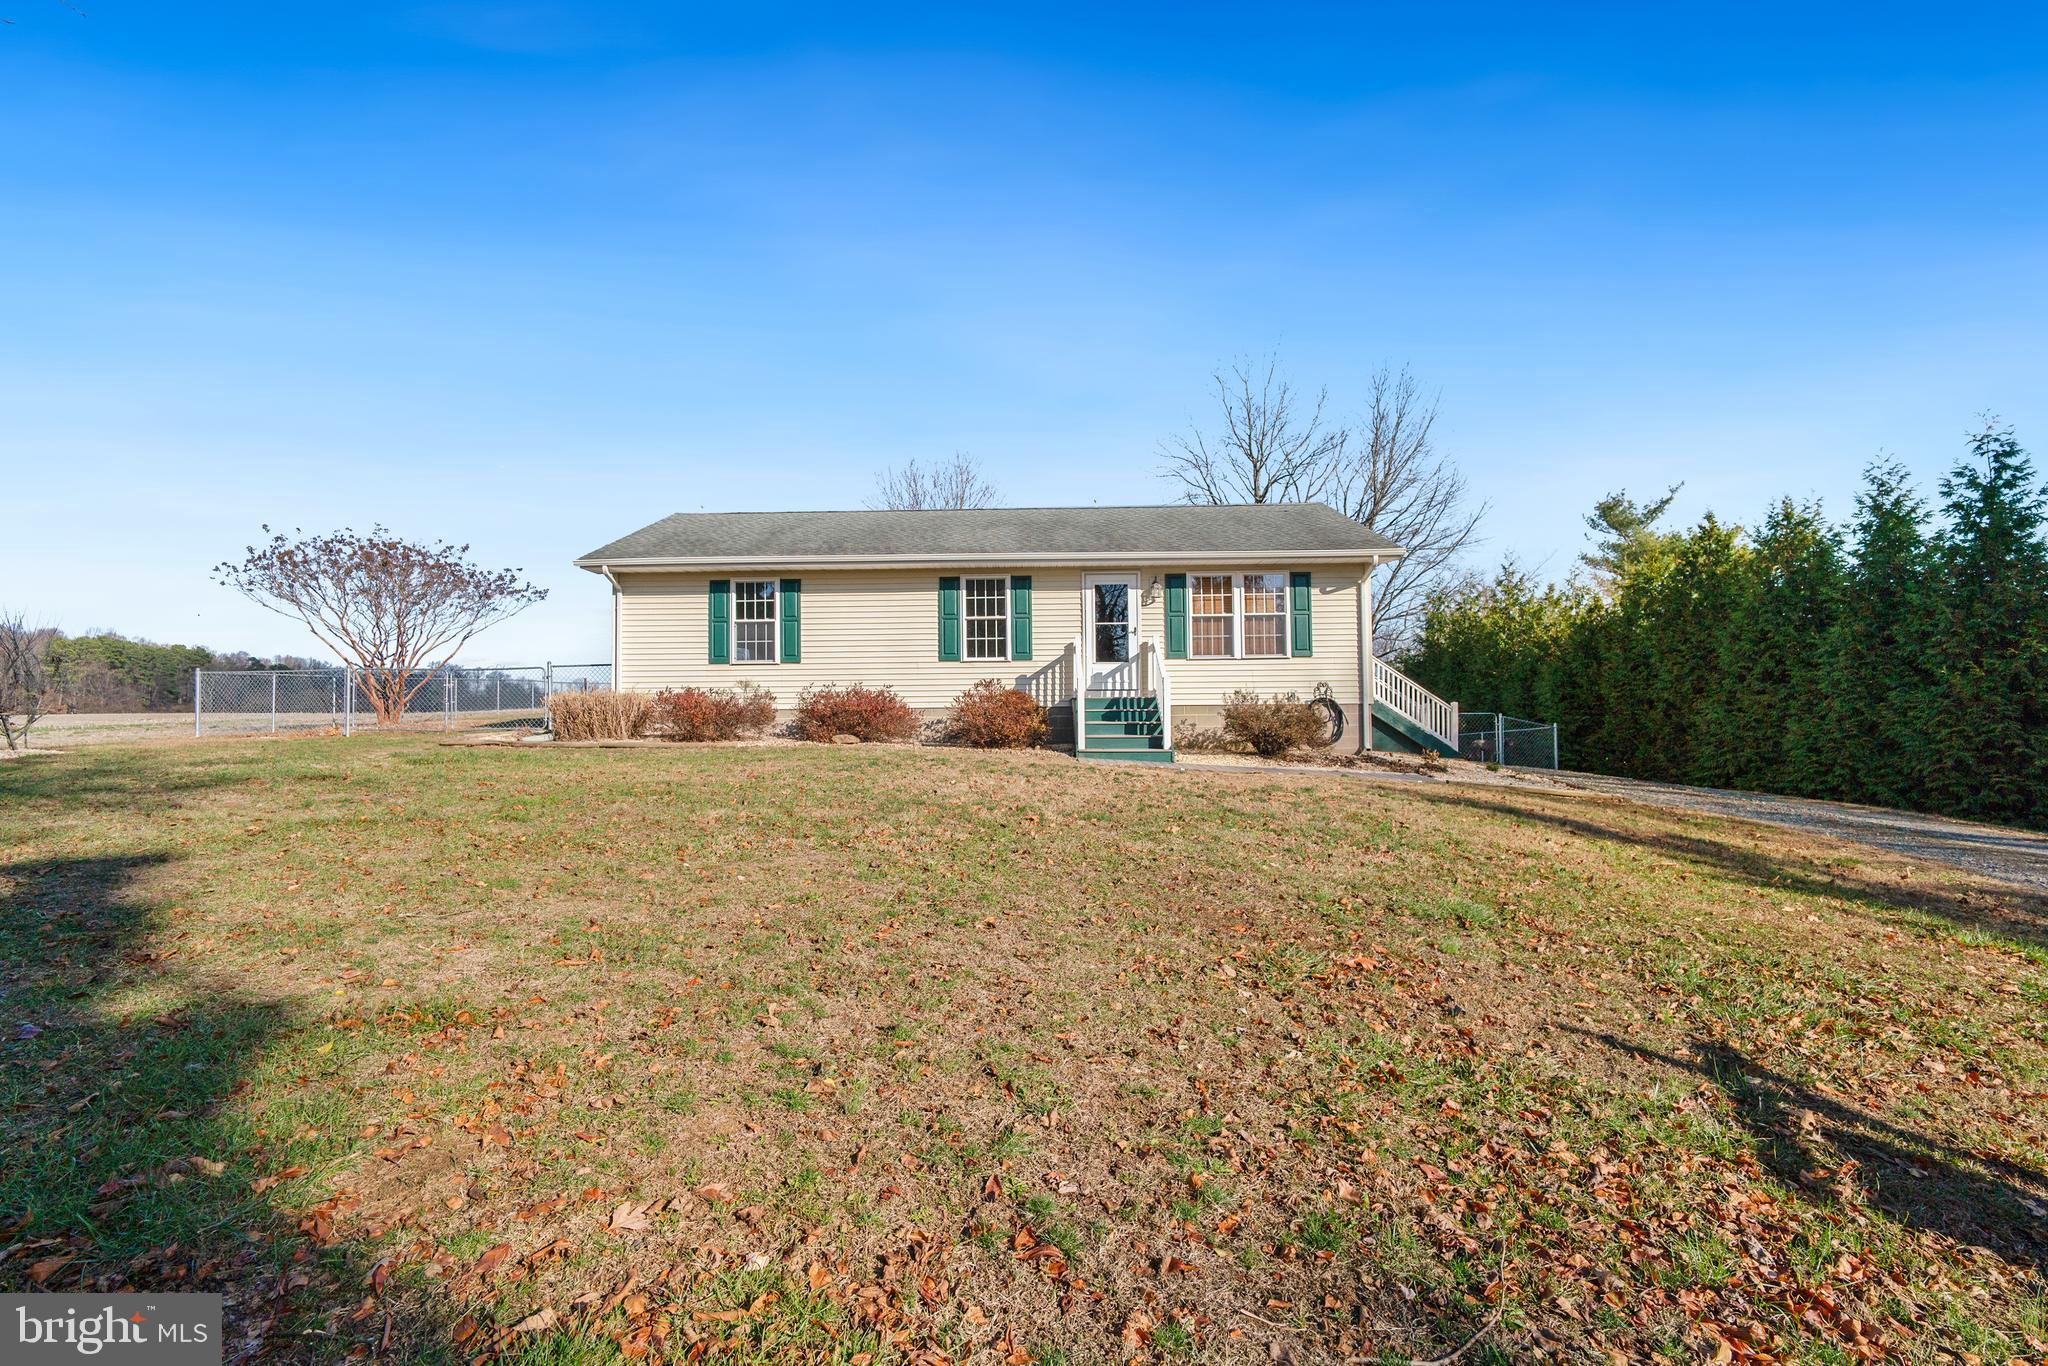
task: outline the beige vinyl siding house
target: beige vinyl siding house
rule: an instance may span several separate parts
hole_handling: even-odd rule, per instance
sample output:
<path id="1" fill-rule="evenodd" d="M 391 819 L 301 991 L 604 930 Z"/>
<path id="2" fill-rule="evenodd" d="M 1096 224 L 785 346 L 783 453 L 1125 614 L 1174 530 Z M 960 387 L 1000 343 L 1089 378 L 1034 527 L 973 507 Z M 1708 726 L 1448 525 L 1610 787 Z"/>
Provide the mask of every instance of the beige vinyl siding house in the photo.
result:
<path id="1" fill-rule="evenodd" d="M 1371 570 L 1399 556 L 1399 549 L 1319 503 L 1226 508 L 1185 507 L 677 515 L 578 559 L 612 584 L 615 682 L 629 691 L 756 684 L 772 691 L 785 714 L 806 688 L 857 683 L 891 688 L 921 713 L 938 717 L 965 688 L 986 677 L 1026 690 L 1052 710 L 1056 739 L 1072 744 L 1080 715 L 1082 748 L 1149 750 L 1115 757 L 1171 757 L 1171 724 L 1215 725 L 1231 692 L 1325 694 L 1343 713 L 1343 747 L 1371 746 L 1375 663 L 1370 656 Z"/>

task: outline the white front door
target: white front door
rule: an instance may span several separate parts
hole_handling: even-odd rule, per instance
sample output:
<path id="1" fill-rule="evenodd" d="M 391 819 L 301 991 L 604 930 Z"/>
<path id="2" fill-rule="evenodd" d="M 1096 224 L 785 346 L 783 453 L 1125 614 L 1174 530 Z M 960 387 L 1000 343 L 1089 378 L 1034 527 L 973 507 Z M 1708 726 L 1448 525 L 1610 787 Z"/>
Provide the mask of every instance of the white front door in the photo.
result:
<path id="1" fill-rule="evenodd" d="M 1084 619 L 1086 623 L 1087 685 L 1091 692 L 1135 693 L 1137 689 L 1139 578 L 1137 574 L 1092 574 L 1084 577 Z"/>

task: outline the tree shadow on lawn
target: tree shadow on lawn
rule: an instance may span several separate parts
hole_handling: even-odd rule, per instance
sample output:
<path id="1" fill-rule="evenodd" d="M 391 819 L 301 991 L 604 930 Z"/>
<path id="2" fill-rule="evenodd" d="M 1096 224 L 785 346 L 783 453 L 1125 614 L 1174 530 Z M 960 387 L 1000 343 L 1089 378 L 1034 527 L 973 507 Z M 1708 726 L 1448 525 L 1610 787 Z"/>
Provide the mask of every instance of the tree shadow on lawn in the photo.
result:
<path id="1" fill-rule="evenodd" d="M 1852 898 L 1894 910 L 1919 911 L 1938 917 L 1959 929 L 2004 939 L 2037 955 L 2048 955 L 2048 898 L 2003 884 L 1994 888 L 1910 883 L 1832 862 L 1821 850 L 1806 854 L 1745 846 L 1734 839 L 1687 831 L 1694 821 L 1720 821 L 1740 818 L 1688 815 L 1644 808 L 1631 809 L 1664 828 L 1634 829 L 1600 819 L 1596 813 L 1615 804 L 1611 800 L 1569 798 L 1574 815 L 1550 808 L 1538 801 L 1501 801 L 1469 794 L 1423 793 L 1423 798 L 1546 825 L 1590 839 L 1631 845 L 1700 864 L 1749 885 L 1821 897 Z M 1798 832 L 1750 825 L 1753 830 L 1787 840 L 1803 838 Z M 1901 858 L 1907 856 L 1856 847 L 1856 857 Z M 1835 839 L 1817 833 L 1812 839 Z"/>
<path id="2" fill-rule="evenodd" d="M 2037 1268 L 2048 1264 L 2048 1169 L 1968 1151 L 1915 1132 L 1771 1070 L 1730 1045 L 1717 1041 L 1693 1041 L 1690 1058 L 1665 1053 L 1606 1034 L 1566 1025 L 1568 1031 L 1627 1055 L 1706 1078 L 1724 1093 L 1755 1142 L 1761 1163 L 1782 1186 L 1839 1197 L 1853 1191 L 1896 1221 L 1988 1251 L 2010 1262 Z"/>
<path id="3" fill-rule="evenodd" d="M 447 1349 L 449 1319 L 443 1298 L 420 1286 L 378 1302 L 357 1319 L 374 1256 L 368 1248 L 318 1237 L 325 1225 L 287 1213 L 282 1202 L 317 1210 L 351 1135 L 318 1132 L 321 1110 L 341 1121 L 328 1084 L 301 1074 L 284 1108 L 307 1120 L 308 1137 L 258 1132 L 258 1122 L 231 1103 L 272 1066 L 298 1067 L 285 1008 L 242 994 L 228 978 L 187 967 L 182 943 L 166 949 L 154 935 L 171 913 L 151 903 L 138 885 L 171 861 L 159 853 L 0 864 L 0 1290 L 223 1292 L 226 1359 L 338 1357 L 357 1347 L 415 1359 Z"/>

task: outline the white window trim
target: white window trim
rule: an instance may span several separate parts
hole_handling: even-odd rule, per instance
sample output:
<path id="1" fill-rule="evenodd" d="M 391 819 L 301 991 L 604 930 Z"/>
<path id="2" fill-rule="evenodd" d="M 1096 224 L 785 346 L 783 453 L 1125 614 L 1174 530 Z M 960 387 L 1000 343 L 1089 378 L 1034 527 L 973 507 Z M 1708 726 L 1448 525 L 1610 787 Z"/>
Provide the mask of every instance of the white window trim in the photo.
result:
<path id="1" fill-rule="evenodd" d="M 1218 660 L 1276 660 L 1292 657 L 1292 578 L 1289 569 L 1251 568 L 1238 570 L 1189 569 L 1189 661 Z M 1281 650 L 1274 654 L 1246 654 L 1244 626 L 1244 579 L 1249 576 L 1275 576 L 1282 579 Z M 1232 651 L 1226 654 L 1196 654 L 1194 648 L 1194 595 L 1193 580 L 1197 577 L 1224 577 L 1230 584 Z"/>
<path id="2" fill-rule="evenodd" d="M 744 578 L 736 577 L 730 580 L 731 604 L 728 627 L 731 634 L 729 644 L 729 667 L 756 667 L 780 665 L 780 579 L 772 576 L 750 575 Z M 739 641 L 738 590 L 741 585 L 764 583 L 769 585 L 771 610 L 768 620 L 770 631 L 768 659 L 740 659 Z"/>
<path id="3" fill-rule="evenodd" d="M 963 571 L 960 577 L 961 606 L 960 611 L 961 632 L 960 647 L 960 662 L 978 664 L 1010 662 L 1014 628 L 1012 619 L 1014 607 L 1011 576 L 1007 574 L 972 573 Z M 1000 635 L 1001 655 L 994 657 L 974 657 L 969 654 L 970 640 L 968 603 L 970 598 L 968 587 L 969 580 L 1000 580 L 1002 584 L 1001 596 L 1003 629 Z"/>

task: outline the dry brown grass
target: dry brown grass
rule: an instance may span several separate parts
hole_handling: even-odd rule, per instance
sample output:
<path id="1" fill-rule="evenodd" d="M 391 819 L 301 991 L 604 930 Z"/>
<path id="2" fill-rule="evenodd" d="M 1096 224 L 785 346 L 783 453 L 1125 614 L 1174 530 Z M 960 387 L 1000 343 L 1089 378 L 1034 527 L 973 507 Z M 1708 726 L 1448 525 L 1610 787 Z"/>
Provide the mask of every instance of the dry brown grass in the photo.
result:
<path id="1" fill-rule="evenodd" d="M 558 739 L 570 741 L 619 740 L 638 738 L 644 735 L 656 717 L 657 711 L 654 700 L 638 692 L 605 690 L 601 691 L 555 693 L 547 701 L 554 734 Z"/>
<path id="2" fill-rule="evenodd" d="M 456 749 L 382 738 L 93 751 L 0 769 L 7 1027 L 38 1026 L 10 1046 L 0 1210 L 28 1217 L 0 1259 L 0 1283 L 218 1285 L 279 1356 L 498 1352 L 541 1362 L 710 1344 L 744 1359 L 1209 1359 L 1431 1356 L 1493 1322 L 1476 1357 L 1747 1354 L 1820 1360 L 1965 1349 L 1991 1360 L 2042 1352 L 2043 1147 L 2048 1144 L 2048 927 L 2041 904 L 1934 868 L 1782 833 L 1563 795 L 1080 766 L 1060 756 L 907 749 Z"/>

